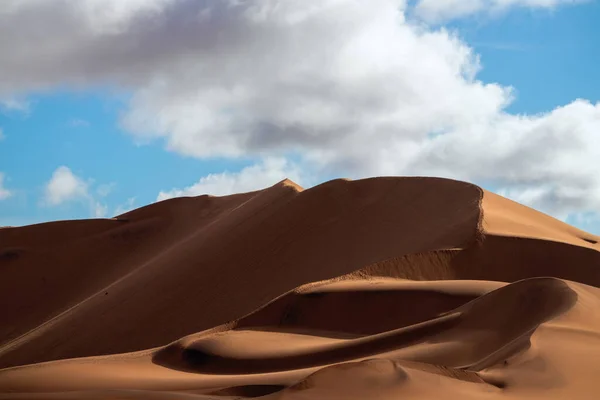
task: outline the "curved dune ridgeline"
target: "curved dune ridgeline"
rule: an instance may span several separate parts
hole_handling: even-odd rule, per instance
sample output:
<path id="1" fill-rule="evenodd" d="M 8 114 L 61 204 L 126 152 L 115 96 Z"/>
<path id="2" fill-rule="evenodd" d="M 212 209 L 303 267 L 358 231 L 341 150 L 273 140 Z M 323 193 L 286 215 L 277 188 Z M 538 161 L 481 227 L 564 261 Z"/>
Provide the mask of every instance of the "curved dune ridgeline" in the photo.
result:
<path id="1" fill-rule="evenodd" d="M 0 399 L 338 399 L 393 398 L 503 399 L 595 399 L 600 361 L 600 255 L 597 237 L 468 183 L 436 178 L 374 178 L 356 181 L 336 180 L 305 190 L 287 180 L 260 191 L 221 197 L 205 196 L 165 200 L 107 220 L 62 221 L 0 230 Z"/>

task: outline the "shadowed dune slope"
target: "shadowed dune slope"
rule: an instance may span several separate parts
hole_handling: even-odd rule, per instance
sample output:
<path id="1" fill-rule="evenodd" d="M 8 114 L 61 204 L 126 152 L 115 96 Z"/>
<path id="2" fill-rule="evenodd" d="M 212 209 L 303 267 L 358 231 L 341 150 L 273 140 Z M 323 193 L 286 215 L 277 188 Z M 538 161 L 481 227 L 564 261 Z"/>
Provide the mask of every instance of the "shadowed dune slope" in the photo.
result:
<path id="1" fill-rule="evenodd" d="M 394 398 L 407 395 L 417 398 L 589 398 L 600 369 L 600 314 L 600 259 L 598 237 L 576 229 L 553 218 L 463 182 L 434 178 L 374 178 L 356 181 L 336 180 L 305 190 L 287 180 L 260 191 L 221 197 L 204 196 L 174 199 L 153 204 L 108 220 L 67 221 L 0 229 L 0 399 L 112 399 L 202 399 L 253 398 L 275 399 Z"/>
<path id="2" fill-rule="evenodd" d="M 6 336 L 10 341 L 0 351 L 0 366 L 9 366 L 62 358 L 107 354 L 149 348 L 239 318 L 276 297 L 300 285 L 345 274 L 378 261 L 409 253 L 466 246 L 473 240 L 479 219 L 480 188 L 451 180 L 382 178 L 351 182 L 343 180 L 332 181 L 305 191 L 285 182 L 255 193 L 217 198 L 209 197 L 169 200 L 134 211 L 117 218 L 124 221 L 92 221 L 62 222 L 2 230 L 0 236 L 3 248 L 23 249 L 20 256 L 2 262 L 2 271 L 8 278 L 2 280 L 2 313 L 9 313 Z M 57 247 L 45 243 L 46 231 L 51 232 Z M 81 227 L 78 235 L 71 232 L 71 226 Z M 29 309 L 36 309 L 35 315 L 29 315 Z"/>
<path id="3" fill-rule="evenodd" d="M 359 334 L 345 330 L 338 321 L 323 317 L 296 323 L 294 327 L 281 325 L 284 314 L 259 310 L 234 324 L 191 335 L 164 347 L 130 354 L 60 361 L 6 369 L 0 372 L 0 399 L 104 398 L 114 399 L 193 398 L 281 398 L 374 398 L 391 399 L 401 396 L 464 398 L 564 398 L 566 394 L 585 399 L 594 399 L 595 357 L 600 356 L 600 317 L 589 310 L 600 306 L 600 290 L 588 286 L 550 278 L 532 278 L 511 284 L 472 281 L 400 282 L 387 279 L 355 280 L 325 283 L 288 294 L 289 298 L 317 295 L 311 309 L 329 301 L 328 297 L 343 295 L 351 301 L 340 305 L 340 312 L 358 325 L 371 323 L 373 311 L 391 310 L 393 305 L 403 310 L 390 296 L 394 292 L 398 299 L 436 299 L 437 295 L 456 296 L 461 306 L 448 310 L 455 304 L 439 305 L 420 312 L 418 307 L 412 312 L 416 322 L 407 326 L 404 320 L 380 333 Z M 368 299 L 371 310 L 356 310 L 352 297 Z M 311 312 L 302 304 L 296 303 L 294 313 Z M 467 302 L 466 295 L 476 297 Z"/>

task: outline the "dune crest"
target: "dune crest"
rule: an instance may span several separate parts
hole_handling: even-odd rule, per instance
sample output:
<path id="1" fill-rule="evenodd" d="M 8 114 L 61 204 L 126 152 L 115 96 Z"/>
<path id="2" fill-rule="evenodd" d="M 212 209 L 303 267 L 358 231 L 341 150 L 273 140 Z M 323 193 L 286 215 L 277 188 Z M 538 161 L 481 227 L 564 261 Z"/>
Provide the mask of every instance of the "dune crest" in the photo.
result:
<path id="1" fill-rule="evenodd" d="M 62 221 L 0 230 L 0 314 L 4 322 L 0 329 L 0 399 L 198 399 L 259 398 L 270 399 L 409 398 L 563 398 L 594 399 L 600 352 L 600 269 L 599 238 L 468 183 L 438 178 L 374 178 L 355 181 L 337 179 L 306 190 L 287 179 L 263 190 L 221 197 L 205 196 L 169 199 L 106 220 Z"/>
<path id="2" fill-rule="evenodd" d="M 304 189 L 299 185 L 291 180 L 287 178 L 276 184 L 278 185 L 295 188 L 294 189 L 298 192 L 302 192 Z"/>

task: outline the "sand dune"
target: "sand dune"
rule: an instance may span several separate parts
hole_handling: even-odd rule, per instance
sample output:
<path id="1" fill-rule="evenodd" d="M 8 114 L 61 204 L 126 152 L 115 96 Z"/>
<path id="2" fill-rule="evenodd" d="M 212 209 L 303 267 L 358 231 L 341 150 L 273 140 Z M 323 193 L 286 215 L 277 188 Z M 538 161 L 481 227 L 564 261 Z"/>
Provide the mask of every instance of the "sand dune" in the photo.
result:
<path id="1" fill-rule="evenodd" d="M 169 200 L 144 207 L 109 220 L 64 221 L 0 230 L 0 395 L 0 399 L 200 399 L 261 398 L 267 399 L 408 398 L 561 398 L 596 399 L 600 356 L 600 255 L 596 237 L 543 214 L 463 182 L 432 178 L 376 178 L 356 181 L 336 180 L 305 190 L 287 180 L 265 190 L 223 197 L 204 196 Z"/>

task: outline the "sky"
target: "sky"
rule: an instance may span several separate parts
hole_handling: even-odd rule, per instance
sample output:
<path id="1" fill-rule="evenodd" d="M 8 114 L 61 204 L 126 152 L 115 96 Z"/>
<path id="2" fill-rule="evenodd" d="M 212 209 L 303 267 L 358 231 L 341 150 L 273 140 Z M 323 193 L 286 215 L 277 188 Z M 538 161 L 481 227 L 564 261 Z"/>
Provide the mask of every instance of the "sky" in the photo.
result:
<path id="1" fill-rule="evenodd" d="M 112 217 L 134 208 L 173 197 L 205 194 L 222 195 L 267 187 L 287 177 L 307 188 L 336 177 L 360 178 L 385 175 L 438 176 L 469 181 L 600 235 L 600 82 L 595 71 L 599 64 L 600 2 L 591 0 L 79 0 L 3 0 L 0 22 L 0 226 L 16 226 L 63 219 Z"/>

